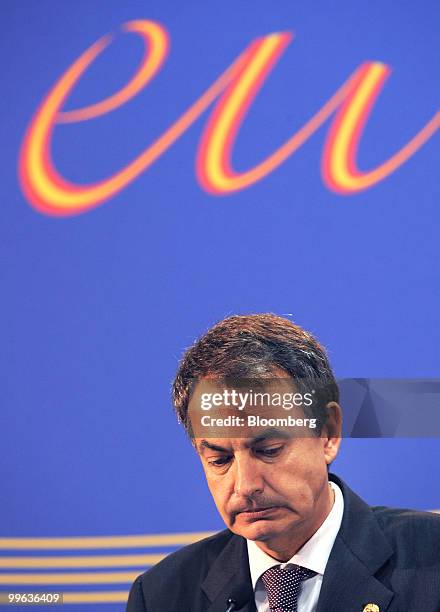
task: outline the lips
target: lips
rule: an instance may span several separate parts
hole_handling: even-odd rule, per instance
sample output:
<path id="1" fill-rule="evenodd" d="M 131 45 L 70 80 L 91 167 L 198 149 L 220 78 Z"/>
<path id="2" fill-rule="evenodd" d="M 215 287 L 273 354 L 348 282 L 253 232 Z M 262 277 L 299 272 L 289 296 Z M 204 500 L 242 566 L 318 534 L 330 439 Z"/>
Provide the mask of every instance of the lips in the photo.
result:
<path id="1" fill-rule="evenodd" d="M 280 509 L 278 506 L 269 506 L 271 507 L 251 508 L 239 512 L 238 514 L 245 518 L 252 519 L 257 519 L 264 518 Z"/>

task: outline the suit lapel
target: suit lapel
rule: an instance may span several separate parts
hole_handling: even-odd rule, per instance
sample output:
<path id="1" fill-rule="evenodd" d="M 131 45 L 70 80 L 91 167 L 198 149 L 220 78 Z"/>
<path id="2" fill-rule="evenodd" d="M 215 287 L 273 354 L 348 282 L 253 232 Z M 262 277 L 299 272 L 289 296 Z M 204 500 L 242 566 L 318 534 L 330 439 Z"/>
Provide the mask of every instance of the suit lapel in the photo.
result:
<path id="1" fill-rule="evenodd" d="M 342 539 L 338 536 L 335 542 L 324 576 L 317 608 L 317 612 L 327 612 L 331 610 L 351 610 L 355 612 L 361 612 L 367 603 L 375 603 L 381 612 L 386 612 L 394 594 L 374 577 L 360 560 L 355 556 Z"/>
<path id="2" fill-rule="evenodd" d="M 353 610 L 353 612 L 361 612 L 367 603 L 375 603 L 379 608 L 381 612 L 385 612 L 389 606 L 393 597 L 393 593 L 374 576 L 392 555 L 393 551 L 378 525 L 371 509 L 337 477 L 331 474 L 330 479 L 337 483 L 342 490 L 344 498 L 344 514 L 340 530 L 333 546 L 325 571 L 317 608 L 317 612 L 326 612 L 330 610 Z"/>
<path id="3" fill-rule="evenodd" d="M 211 604 L 206 612 L 225 612 L 227 599 L 235 592 L 246 584 L 251 594 L 253 592 L 250 575 L 247 548 L 245 539 L 239 536 L 233 535 L 223 550 L 211 566 L 209 571 L 201 587 L 209 599 Z M 244 607 L 240 608 L 240 612 L 256 612 L 255 602 L 252 596 L 249 602 Z"/>

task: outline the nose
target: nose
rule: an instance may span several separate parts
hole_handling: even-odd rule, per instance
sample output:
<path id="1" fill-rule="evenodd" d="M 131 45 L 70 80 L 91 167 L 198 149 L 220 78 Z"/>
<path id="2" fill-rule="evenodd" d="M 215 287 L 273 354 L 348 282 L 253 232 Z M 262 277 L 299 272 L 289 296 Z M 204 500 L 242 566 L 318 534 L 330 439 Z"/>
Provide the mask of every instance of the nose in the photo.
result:
<path id="1" fill-rule="evenodd" d="M 257 493 L 262 493 L 263 489 L 263 476 L 261 472 L 261 468 L 256 460 L 247 453 L 237 453 L 234 462 L 235 477 L 234 488 L 234 492 L 237 496 L 250 498 Z"/>

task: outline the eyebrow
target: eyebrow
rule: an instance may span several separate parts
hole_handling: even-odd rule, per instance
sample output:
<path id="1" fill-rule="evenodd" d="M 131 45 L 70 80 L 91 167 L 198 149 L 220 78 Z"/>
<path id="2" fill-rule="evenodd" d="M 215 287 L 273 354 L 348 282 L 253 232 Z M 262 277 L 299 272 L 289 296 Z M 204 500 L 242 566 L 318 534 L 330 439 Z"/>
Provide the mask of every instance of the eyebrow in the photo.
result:
<path id="1" fill-rule="evenodd" d="M 227 453 L 231 451 L 223 447 L 213 444 L 209 442 L 205 439 L 203 439 L 200 444 L 199 447 L 200 445 L 201 452 L 203 452 L 203 450 L 208 449 L 215 451 Z"/>
<path id="2" fill-rule="evenodd" d="M 261 434 L 252 439 L 251 441 L 245 444 L 246 448 L 249 448 L 259 443 L 269 439 L 275 438 L 279 438 L 286 439 L 290 437 L 287 432 L 273 427 L 266 430 Z M 210 442 L 206 439 L 202 439 L 199 446 L 199 453 L 202 454 L 205 449 L 226 453 L 231 453 L 231 450 Z"/>

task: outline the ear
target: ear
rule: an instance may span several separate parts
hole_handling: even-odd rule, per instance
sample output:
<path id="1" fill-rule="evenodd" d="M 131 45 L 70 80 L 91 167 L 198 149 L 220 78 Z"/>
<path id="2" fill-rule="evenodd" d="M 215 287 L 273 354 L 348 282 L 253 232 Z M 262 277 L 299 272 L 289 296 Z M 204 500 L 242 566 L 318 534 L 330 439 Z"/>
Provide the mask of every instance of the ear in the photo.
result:
<path id="1" fill-rule="evenodd" d="M 333 401 L 326 404 L 327 418 L 326 422 L 322 429 L 321 436 L 323 444 L 324 454 L 327 465 L 329 465 L 333 462 L 337 455 L 341 444 L 342 426 L 342 411 L 340 405 L 336 402 Z"/>

